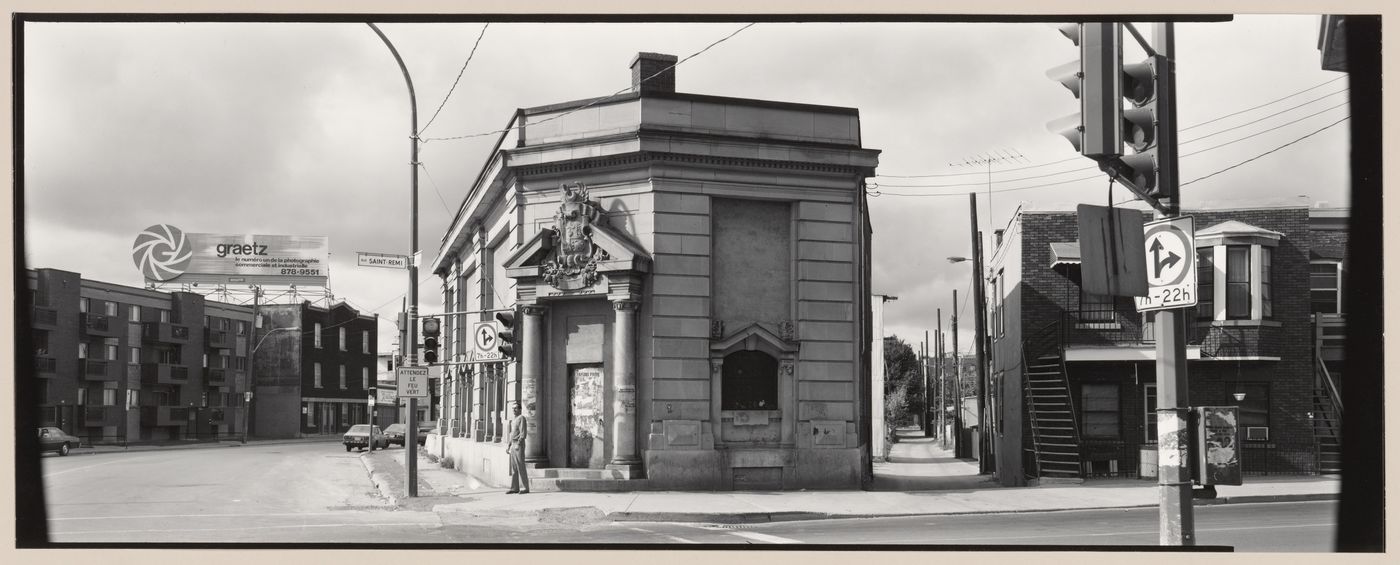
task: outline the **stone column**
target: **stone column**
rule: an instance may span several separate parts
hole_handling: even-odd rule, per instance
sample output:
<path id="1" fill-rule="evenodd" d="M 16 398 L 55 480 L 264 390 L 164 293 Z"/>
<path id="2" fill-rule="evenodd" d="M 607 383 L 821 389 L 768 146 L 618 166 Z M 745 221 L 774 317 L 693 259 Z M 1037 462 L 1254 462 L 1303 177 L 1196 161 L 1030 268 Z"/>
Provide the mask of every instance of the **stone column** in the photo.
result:
<path id="1" fill-rule="evenodd" d="M 637 396 L 636 387 L 636 313 L 640 304 L 637 300 L 624 299 L 611 302 L 615 311 L 612 337 L 613 355 L 612 361 L 614 394 L 612 435 L 614 456 L 606 468 L 623 472 L 623 478 L 638 478 L 642 470 L 641 460 L 638 455 L 636 441 Z"/>
<path id="2" fill-rule="evenodd" d="M 522 413 L 527 419 L 527 434 L 525 448 L 525 462 L 530 463 L 546 463 L 548 459 L 544 447 L 545 443 L 540 422 L 541 410 L 543 403 L 539 397 L 539 393 L 543 369 L 543 316 L 547 308 L 541 305 L 528 305 L 523 308 L 520 360 L 521 366 L 521 395 Z"/>

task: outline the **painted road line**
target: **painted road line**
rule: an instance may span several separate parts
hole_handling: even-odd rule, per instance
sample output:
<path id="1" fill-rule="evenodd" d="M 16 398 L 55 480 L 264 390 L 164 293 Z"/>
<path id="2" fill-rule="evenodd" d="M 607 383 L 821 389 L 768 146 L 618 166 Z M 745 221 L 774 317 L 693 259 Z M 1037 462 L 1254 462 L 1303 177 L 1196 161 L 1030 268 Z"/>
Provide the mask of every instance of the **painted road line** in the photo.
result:
<path id="1" fill-rule="evenodd" d="M 328 528 L 359 527 L 429 526 L 438 526 L 436 522 L 362 523 L 347 523 L 311 524 L 302 524 L 270 526 L 234 527 L 183 529 L 154 529 L 132 530 L 83 530 L 51 532 L 50 535 L 57 536 L 62 536 L 84 534 L 115 534 L 213 532 L 289 529 Z"/>
<path id="2" fill-rule="evenodd" d="M 1160 530 L 1151 530 L 1103 532 L 1084 533 L 1076 532 L 1070 533 L 1066 532 L 1047 535 L 1021 535 L 1003 534 L 995 536 L 977 537 L 962 537 L 948 538 L 942 541 L 952 541 L 962 543 L 971 541 L 1000 540 L 1055 539 L 1086 537 L 1107 537 L 1137 535 L 1153 535 L 1158 534 Z M 1209 528 L 1196 527 L 1196 532 L 1216 532 L 1279 529 L 1302 528 L 1335 527 L 1336 523 L 1316 523 L 1314 524 L 1292 524 L 1288 525 Z"/>
<path id="3" fill-rule="evenodd" d="M 805 543 L 798 540 L 765 534 L 747 531 L 727 531 L 732 535 L 746 538 L 767 543 L 780 544 L 798 544 Z"/>
<path id="4" fill-rule="evenodd" d="M 692 544 L 699 544 L 700 542 L 658 532 L 655 532 L 641 528 L 632 527 L 631 530 L 648 534 L 661 536 L 679 543 Z"/>

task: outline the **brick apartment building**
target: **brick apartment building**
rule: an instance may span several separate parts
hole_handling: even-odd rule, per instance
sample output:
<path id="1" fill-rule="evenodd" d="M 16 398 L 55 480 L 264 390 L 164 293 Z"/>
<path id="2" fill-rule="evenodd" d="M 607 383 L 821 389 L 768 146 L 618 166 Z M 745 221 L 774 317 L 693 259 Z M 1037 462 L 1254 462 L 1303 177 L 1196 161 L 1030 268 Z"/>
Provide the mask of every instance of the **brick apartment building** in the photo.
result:
<path id="1" fill-rule="evenodd" d="M 39 418 L 41 426 L 57 426 L 89 443 L 132 443 L 239 436 L 242 432 L 245 409 L 243 397 L 248 388 L 248 338 L 253 319 L 250 307 L 207 301 L 203 295 L 186 292 L 164 292 L 83 279 L 79 273 L 50 269 L 28 270 L 27 303 L 32 309 L 33 374 L 16 377 L 37 379 Z"/>
<path id="2" fill-rule="evenodd" d="M 263 321 L 255 331 L 254 402 L 251 410 L 253 435 L 263 438 L 299 437 L 342 433 L 352 425 L 369 422 L 368 397 L 376 383 L 377 365 L 377 316 L 365 316 L 343 302 L 324 308 L 304 302 L 297 304 L 260 305 L 258 312 Z"/>
<path id="3" fill-rule="evenodd" d="M 1136 476 L 1141 468 L 1155 473 L 1155 339 L 1151 314 L 1138 313 L 1131 299 L 1086 295 L 1080 287 L 1076 213 L 1022 208 L 996 237 L 995 251 L 988 262 L 989 401 L 996 472 L 1004 486 L 1020 486 L 1037 477 Z M 1188 314 L 1187 343 L 1190 406 L 1238 406 L 1241 414 L 1242 462 L 1246 473 L 1310 473 L 1338 471 L 1340 407 L 1336 400 L 1342 366 L 1341 345 L 1345 330 L 1340 290 L 1345 272 L 1346 210 L 1281 207 L 1247 209 L 1182 211 L 1195 219 L 1199 305 Z"/>
<path id="4" fill-rule="evenodd" d="M 511 402 L 520 400 L 530 425 L 525 458 L 539 477 L 579 477 L 561 488 L 587 481 L 618 481 L 607 488 L 730 489 L 858 488 L 870 469 L 870 228 L 862 181 L 873 174 L 878 151 L 862 147 L 857 109 L 677 93 L 673 56 L 641 53 L 632 61 L 633 92 L 520 110 L 467 194 L 431 267 L 442 278 L 445 310 L 482 312 L 444 325 L 444 361 L 458 360 L 470 351 L 473 323 L 491 319 L 490 310 L 516 308 L 519 362 L 452 367 L 444 376 L 445 439 L 430 435 L 428 447 L 489 484 L 509 483 L 503 436 Z"/>

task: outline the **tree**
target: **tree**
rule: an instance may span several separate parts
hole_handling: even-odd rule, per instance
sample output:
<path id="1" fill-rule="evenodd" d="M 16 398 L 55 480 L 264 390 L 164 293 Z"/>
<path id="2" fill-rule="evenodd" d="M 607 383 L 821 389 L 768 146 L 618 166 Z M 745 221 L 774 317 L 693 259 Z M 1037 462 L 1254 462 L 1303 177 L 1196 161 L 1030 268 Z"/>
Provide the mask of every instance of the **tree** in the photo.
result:
<path id="1" fill-rule="evenodd" d="M 919 359 L 912 347 L 895 335 L 884 339 L 885 378 L 884 391 L 886 399 L 885 419 L 887 423 L 887 429 L 893 430 L 895 426 L 909 422 L 911 416 L 923 413 L 923 380 Z"/>

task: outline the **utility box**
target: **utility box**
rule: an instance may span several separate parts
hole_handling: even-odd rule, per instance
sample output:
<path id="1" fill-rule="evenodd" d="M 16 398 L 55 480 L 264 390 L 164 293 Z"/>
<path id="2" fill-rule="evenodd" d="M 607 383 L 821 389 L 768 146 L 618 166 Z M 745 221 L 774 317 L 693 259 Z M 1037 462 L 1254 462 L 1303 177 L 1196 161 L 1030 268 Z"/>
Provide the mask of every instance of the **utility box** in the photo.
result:
<path id="1" fill-rule="evenodd" d="M 1194 428 L 1193 432 L 1194 474 L 1198 484 L 1203 486 L 1222 485 L 1242 485 L 1241 446 L 1238 422 L 1238 408 L 1233 406 L 1205 406 L 1192 408 Z"/>

